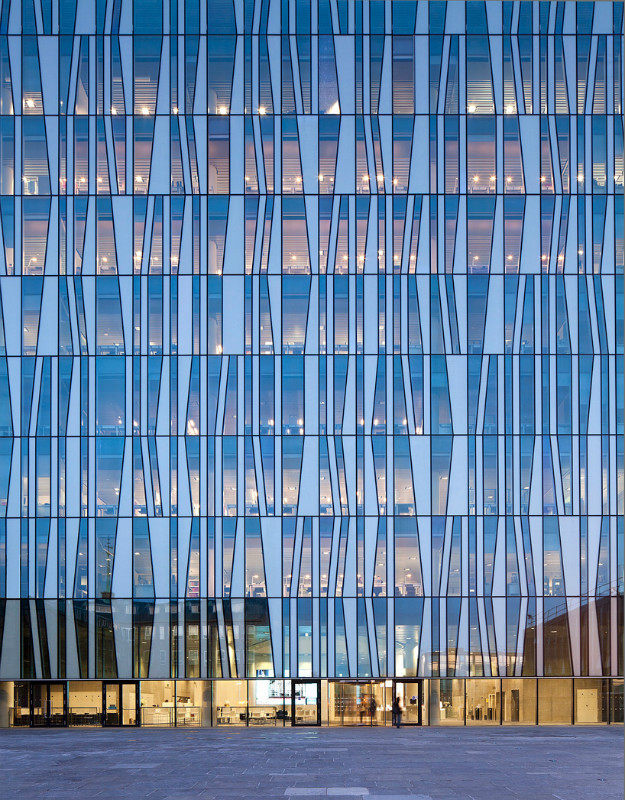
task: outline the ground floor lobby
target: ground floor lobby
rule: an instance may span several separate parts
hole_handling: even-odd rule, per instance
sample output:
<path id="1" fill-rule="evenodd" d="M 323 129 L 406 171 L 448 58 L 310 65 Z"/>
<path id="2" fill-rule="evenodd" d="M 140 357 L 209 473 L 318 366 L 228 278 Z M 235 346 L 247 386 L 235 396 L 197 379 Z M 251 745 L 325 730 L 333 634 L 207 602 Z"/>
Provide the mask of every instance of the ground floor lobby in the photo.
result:
<path id="1" fill-rule="evenodd" d="M 509 678 L 361 680 L 273 679 L 264 677 L 250 680 L 22 681 L 0 683 L 0 724 L 4 727 L 244 727 L 391 726 L 393 699 L 399 696 L 403 726 L 486 725 L 612 724 L 623 722 L 623 678 Z"/>

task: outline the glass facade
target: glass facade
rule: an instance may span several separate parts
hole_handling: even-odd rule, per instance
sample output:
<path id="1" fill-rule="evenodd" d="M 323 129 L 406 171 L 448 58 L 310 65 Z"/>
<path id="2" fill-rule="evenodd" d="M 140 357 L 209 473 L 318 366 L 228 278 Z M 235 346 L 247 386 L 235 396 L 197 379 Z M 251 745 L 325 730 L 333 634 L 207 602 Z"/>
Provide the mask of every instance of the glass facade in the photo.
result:
<path id="1" fill-rule="evenodd" d="M 259 678 L 247 680 L 184 680 L 7 682 L 0 684 L 0 713 L 13 727 L 79 727 L 108 726 L 181 727 L 388 726 L 392 724 L 392 700 L 399 696 L 403 726 L 440 725 L 554 725 L 623 723 L 623 679 L 566 678 L 462 679 L 363 680 L 289 679 Z"/>
<path id="2" fill-rule="evenodd" d="M 618 721 L 623 716 L 624 292 L 623 2 L 440 2 L 372 0 L 66 0 L 8 0 L 0 6 L 0 682 L 0 717 L 78 724 L 387 724 L 394 691 L 404 706 L 404 724 L 457 724 Z"/>

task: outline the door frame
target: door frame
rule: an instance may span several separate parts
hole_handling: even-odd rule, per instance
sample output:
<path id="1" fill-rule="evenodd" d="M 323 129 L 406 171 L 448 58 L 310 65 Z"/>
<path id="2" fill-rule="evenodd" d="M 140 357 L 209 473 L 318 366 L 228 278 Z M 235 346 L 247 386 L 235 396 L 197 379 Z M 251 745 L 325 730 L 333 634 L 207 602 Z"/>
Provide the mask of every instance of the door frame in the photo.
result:
<path id="1" fill-rule="evenodd" d="M 67 681 L 61 680 L 46 680 L 44 681 L 31 681 L 28 683 L 30 722 L 29 723 L 30 727 L 67 727 L 68 723 L 68 694 Z M 51 722 L 50 692 L 50 686 L 61 686 L 63 693 L 63 721 L 59 724 L 55 724 Z M 35 716 L 34 711 L 35 707 L 34 698 L 34 693 L 35 687 L 46 687 L 46 695 L 45 708 L 41 717 L 43 721 L 41 726 L 35 724 Z"/>
<path id="2" fill-rule="evenodd" d="M 415 727 L 423 725 L 423 679 L 414 678 L 412 679 L 393 679 L 393 699 L 397 696 L 397 692 L 396 688 L 398 684 L 412 684 L 417 683 L 418 687 L 417 701 L 418 709 L 418 722 L 404 722 L 402 718 L 402 725 Z M 405 713 L 401 716 L 405 718 Z"/>
<path id="3" fill-rule="evenodd" d="M 296 727 L 319 727 L 321 724 L 321 679 L 316 679 L 305 678 L 301 679 L 291 679 L 291 726 Z M 309 723 L 296 722 L 296 716 L 295 711 L 296 707 L 295 696 L 295 686 L 298 684 L 315 684 L 317 688 L 317 705 L 316 703 L 317 712 L 316 721 Z"/>
<path id="4" fill-rule="evenodd" d="M 140 682 L 133 680 L 104 680 L 102 683 L 102 725 L 105 727 L 138 727 L 140 724 Z M 123 685 L 133 685 L 135 688 L 135 720 L 134 724 L 125 725 L 123 721 Z M 107 721 L 106 697 L 106 690 L 108 685 L 114 685 L 118 687 L 119 698 L 118 723 L 112 723 Z"/>

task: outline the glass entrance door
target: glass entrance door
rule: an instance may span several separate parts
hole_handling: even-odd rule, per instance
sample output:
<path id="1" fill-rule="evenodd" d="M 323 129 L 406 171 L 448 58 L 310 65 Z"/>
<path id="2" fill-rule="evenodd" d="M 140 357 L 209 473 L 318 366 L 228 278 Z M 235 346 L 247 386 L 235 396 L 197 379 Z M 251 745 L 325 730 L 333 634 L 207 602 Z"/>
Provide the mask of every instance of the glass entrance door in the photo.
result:
<path id="1" fill-rule="evenodd" d="M 422 725 L 423 688 L 421 680 L 409 681 L 394 681 L 394 697 L 399 697 L 402 710 L 402 724 L 411 725 Z"/>
<path id="2" fill-rule="evenodd" d="M 30 711 L 31 726 L 36 727 L 46 726 L 47 710 L 47 686 L 44 684 L 30 684 L 30 695 L 31 713 Z"/>
<path id="3" fill-rule="evenodd" d="M 67 722 L 67 699 L 65 683 L 31 683 L 30 688 L 30 725 L 35 726 L 65 726 Z"/>
<path id="4" fill-rule="evenodd" d="M 103 689 L 103 724 L 107 726 L 119 726 L 121 721 L 120 712 L 120 684 L 116 683 L 105 683 Z"/>
<path id="5" fill-rule="evenodd" d="M 321 692 L 320 681 L 316 680 L 295 680 L 291 682 L 292 691 L 291 698 L 291 723 L 295 726 L 319 726 L 321 723 Z"/>
<path id="6" fill-rule="evenodd" d="M 371 725 L 384 724 L 384 710 L 383 683 L 378 681 L 332 681 L 329 688 L 329 721 L 331 725 Z"/>
<path id="7" fill-rule="evenodd" d="M 122 725 L 139 725 L 138 702 L 139 693 L 137 684 L 133 683 L 121 683 L 122 707 Z"/>
<path id="8" fill-rule="evenodd" d="M 103 686 L 103 724 L 107 726 L 133 726 L 139 724 L 138 701 L 139 697 L 138 686 L 135 682 L 105 682 Z"/>

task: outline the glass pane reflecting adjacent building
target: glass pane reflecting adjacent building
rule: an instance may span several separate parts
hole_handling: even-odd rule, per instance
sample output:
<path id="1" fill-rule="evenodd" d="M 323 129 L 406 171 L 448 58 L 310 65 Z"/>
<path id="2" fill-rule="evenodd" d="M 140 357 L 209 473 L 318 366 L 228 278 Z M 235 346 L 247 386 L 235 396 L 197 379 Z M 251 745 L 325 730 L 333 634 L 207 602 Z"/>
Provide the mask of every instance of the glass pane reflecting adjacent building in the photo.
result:
<path id="1" fill-rule="evenodd" d="M 42 4 L 7 0 L 0 14 L 0 723 L 18 725 L 386 725 L 399 696 L 405 724 L 609 723 L 623 720 L 624 292 L 623 2 L 391 2 L 387 0 L 125 0 L 112 4 L 73 0 Z"/>

